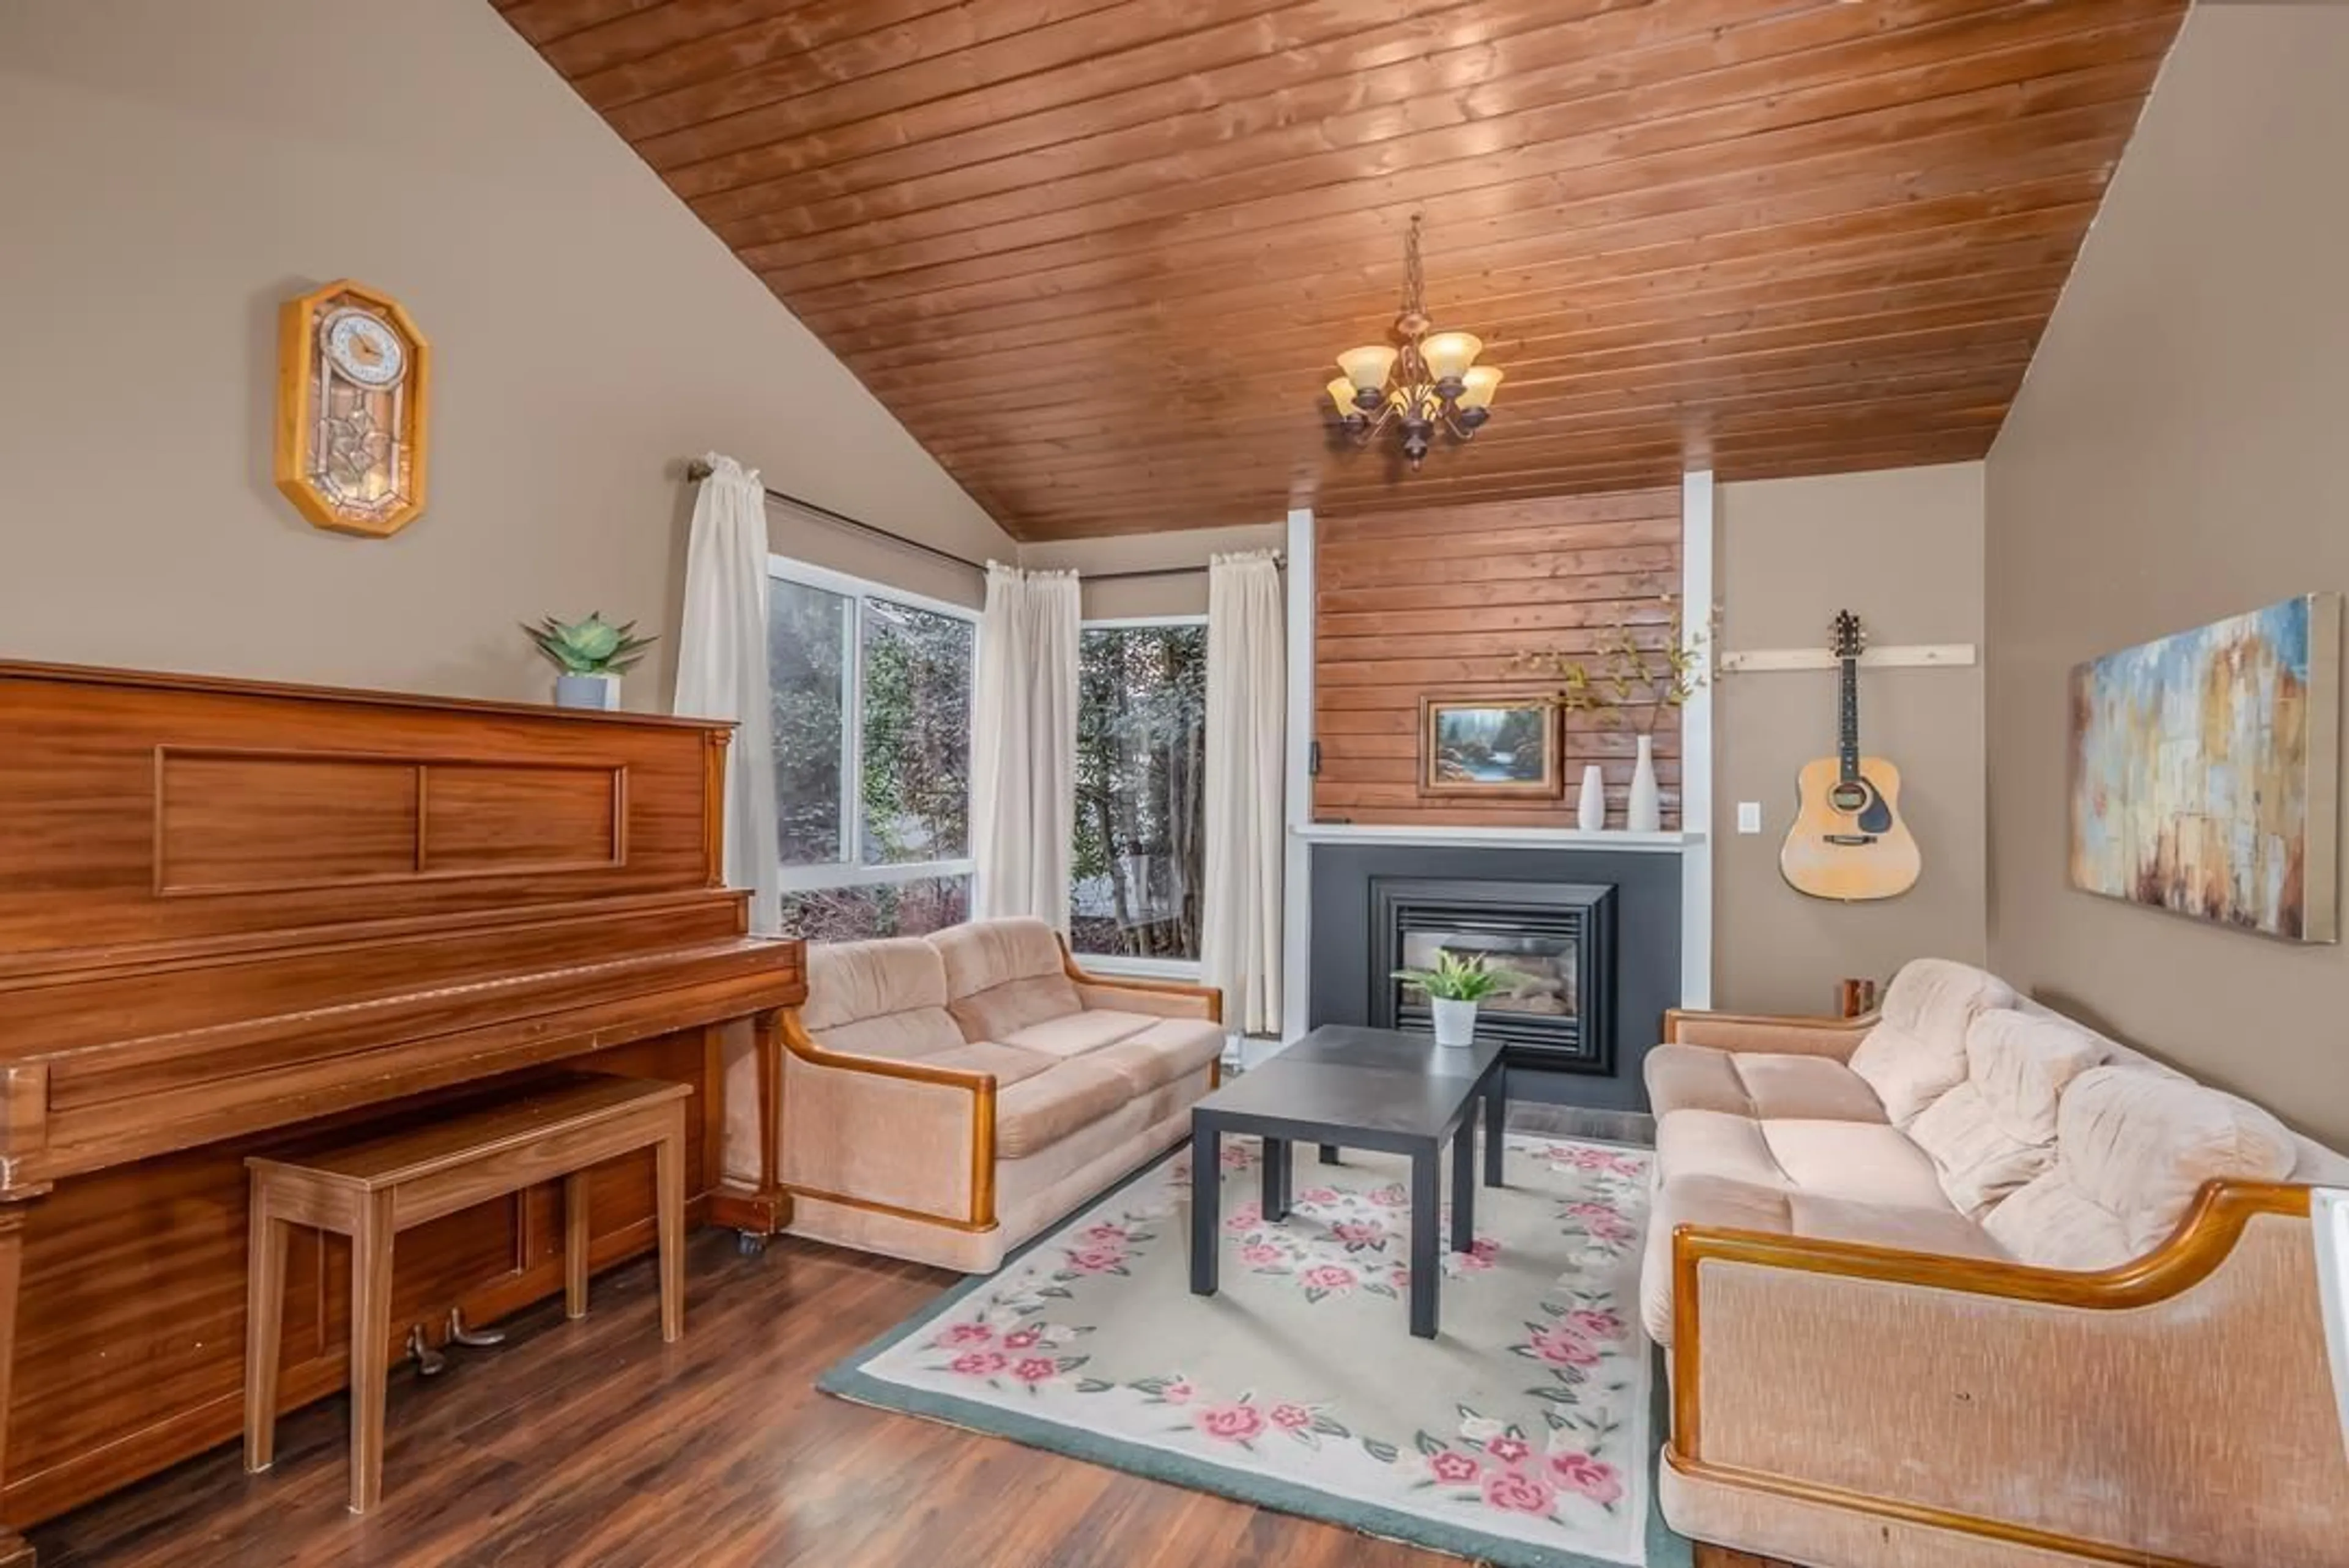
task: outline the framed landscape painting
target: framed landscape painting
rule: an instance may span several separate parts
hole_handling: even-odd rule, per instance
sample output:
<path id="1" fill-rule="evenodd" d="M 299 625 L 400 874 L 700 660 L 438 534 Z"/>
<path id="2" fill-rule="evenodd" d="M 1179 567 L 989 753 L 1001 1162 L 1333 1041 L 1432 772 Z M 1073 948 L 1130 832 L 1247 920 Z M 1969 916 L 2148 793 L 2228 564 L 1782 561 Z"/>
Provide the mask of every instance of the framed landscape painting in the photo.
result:
<path id="1" fill-rule="evenodd" d="M 1557 709 L 1546 696 L 1424 696 L 1421 702 L 1421 793 L 1433 795 L 1557 799 L 1564 793 Z"/>
<path id="2" fill-rule="evenodd" d="M 2311 593 L 2106 655 L 2075 668 L 2071 689 L 2070 880 L 2080 889 L 2271 936 L 2302 942 L 2337 941 L 2336 849 L 2341 597 Z"/>

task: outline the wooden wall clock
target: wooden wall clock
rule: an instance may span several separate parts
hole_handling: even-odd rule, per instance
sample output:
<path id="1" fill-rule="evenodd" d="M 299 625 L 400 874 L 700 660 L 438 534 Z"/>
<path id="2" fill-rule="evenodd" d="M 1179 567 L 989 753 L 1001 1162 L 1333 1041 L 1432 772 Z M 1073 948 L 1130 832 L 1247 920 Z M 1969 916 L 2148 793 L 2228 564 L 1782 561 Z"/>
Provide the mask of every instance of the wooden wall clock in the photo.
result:
<path id="1" fill-rule="evenodd" d="M 322 528 L 372 537 L 388 537 L 415 518 L 425 505 L 429 349 L 406 311 L 391 297 L 345 279 L 290 299 L 282 306 L 274 476 L 277 486 L 306 518 Z"/>

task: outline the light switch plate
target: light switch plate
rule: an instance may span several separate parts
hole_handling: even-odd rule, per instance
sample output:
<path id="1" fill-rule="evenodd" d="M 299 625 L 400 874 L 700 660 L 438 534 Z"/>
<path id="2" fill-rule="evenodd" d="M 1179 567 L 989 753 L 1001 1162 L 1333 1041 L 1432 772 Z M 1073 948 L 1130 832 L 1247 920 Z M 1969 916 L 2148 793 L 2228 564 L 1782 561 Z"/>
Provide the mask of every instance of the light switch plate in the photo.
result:
<path id="1" fill-rule="evenodd" d="M 1740 801 L 1737 806 L 1737 831 L 1742 834 L 1756 834 L 1762 830 L 1762 805 L 1756 801 Z"/>

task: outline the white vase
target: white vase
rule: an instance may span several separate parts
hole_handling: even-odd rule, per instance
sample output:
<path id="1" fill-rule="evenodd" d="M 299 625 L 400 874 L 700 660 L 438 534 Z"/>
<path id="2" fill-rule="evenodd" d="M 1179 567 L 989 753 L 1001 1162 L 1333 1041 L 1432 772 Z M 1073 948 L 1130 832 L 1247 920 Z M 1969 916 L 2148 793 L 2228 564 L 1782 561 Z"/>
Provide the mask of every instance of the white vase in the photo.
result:
<path id="1" fill-rule="evenodd" d="M 1586 766 L 1583 771 L 1578 803 L 1578 824 L 1584 831 L 1599 831 L 1605 828 L 1606 808 L 1603 773 L 1599 764 L 1593 763 Z"/>
<path id="2" fill-rule="evenodd" d="M 1628 799 L 1627 827 L 1637 833 L 1661 831 L 1661 805 L 1652 752 L 1652 736 L 1642 735 L 1638 738 L 1637 761 Z"/>
<path id="3" fill-rule="evenodd" d="M 602 711 L 616 711 L 620 705 L 620 684 L 617 676 L 565 673 L 558 676 L 554 695 L 555 705 L 560 707 Z"/>
<path id="4" fill-rule="evenodd" d="M 1474 1043 L 1477 1002 L 1431 998 L 1430 1004 L 1436 1043 L 1441 1047 L 1466 1047 Z"/>

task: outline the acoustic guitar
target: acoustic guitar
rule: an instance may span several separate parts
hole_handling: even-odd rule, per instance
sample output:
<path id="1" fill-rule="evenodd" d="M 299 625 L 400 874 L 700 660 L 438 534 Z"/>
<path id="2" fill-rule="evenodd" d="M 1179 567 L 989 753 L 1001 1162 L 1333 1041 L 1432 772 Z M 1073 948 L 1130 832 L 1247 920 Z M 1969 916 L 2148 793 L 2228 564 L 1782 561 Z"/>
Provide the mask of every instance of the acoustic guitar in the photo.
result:
<path id="1" fill-rule="evenodd" d="M 1835 617 L 1830 653 L 1840 664 L 1840 727 L 1837 756 L 1812 760 L 1802 769 L 1798 781 L 1798 810 L 1780 852 L 1782 874 L 1790 885 L 1810 896 L 1853 902 L 1893 898 L 1913 887 L 1921 871 L 1920 853 L 1899 811 L 1900 775 L 1896 766 L 1880 758 L 1859 754 L 1857 663 L 1866 643 L 1860 618 L 1845 610 Z"/>

